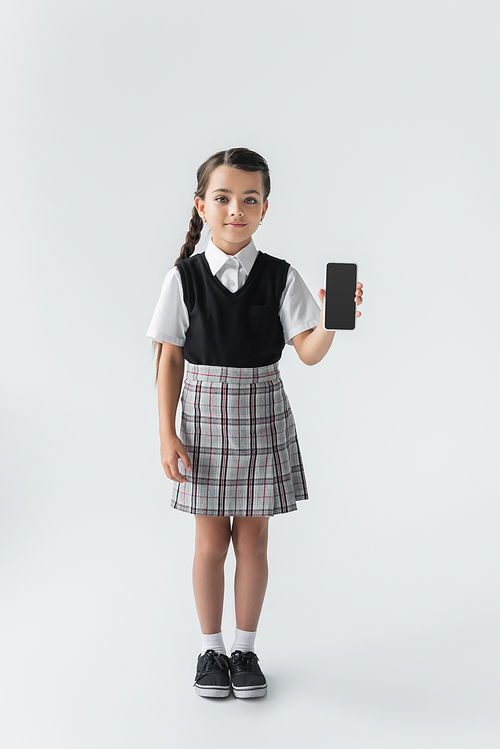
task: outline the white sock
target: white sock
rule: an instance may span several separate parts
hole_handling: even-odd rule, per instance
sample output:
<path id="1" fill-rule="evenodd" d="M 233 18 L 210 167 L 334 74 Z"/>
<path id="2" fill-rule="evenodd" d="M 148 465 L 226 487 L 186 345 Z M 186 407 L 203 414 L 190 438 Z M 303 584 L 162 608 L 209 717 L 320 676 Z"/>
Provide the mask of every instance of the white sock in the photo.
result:
<path id="1" fill-rule="evenodd" d="M 241 630 L 235 627 L 235 639 L 231 648 L 231 654 L 236 650 L 240 650 L 242 652 L 254 652 L 254 644 L 257 631 L 252 632 Z"/>
<path id="2" fill-rule="evenodd" d="M 208 650 L 211 649 L 218 653 L 226 654 L 226 651 L 221 630 L 221 632 L 213 634 L 201 634 L 202 638 L 202 653 L 204 653 Z"/>

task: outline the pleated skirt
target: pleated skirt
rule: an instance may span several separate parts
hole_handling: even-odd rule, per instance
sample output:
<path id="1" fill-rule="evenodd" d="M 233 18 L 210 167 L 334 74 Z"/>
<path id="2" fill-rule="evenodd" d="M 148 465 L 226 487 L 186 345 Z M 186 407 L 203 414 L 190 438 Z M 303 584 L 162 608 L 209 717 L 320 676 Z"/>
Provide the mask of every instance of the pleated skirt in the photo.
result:
<path id="1" fill-rule="evenodd" d="M 174 508 L 188 513 L 215 516 L 271 516 L 297 510 L 296 501 L 308 499 L 306 480 L 293 416 L 280 374 L 278 363 L 258 368 L 242 368 L 201 365 L 186 363 L 185 377 L 181 397 L 181 419 L 180 438 L 192 462 L 192 471 L 187 471 L 179 459 L 179 471 L 187 478 L 187 482 L 175 482 L 171 502 Z"/>

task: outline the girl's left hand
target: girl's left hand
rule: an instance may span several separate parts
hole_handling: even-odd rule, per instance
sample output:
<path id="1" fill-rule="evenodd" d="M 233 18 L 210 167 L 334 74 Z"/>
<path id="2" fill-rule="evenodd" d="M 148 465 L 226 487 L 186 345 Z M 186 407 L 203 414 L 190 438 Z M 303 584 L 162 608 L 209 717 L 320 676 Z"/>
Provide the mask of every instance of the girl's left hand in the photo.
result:
<path id="1" fill-rule="evenodd" d="M 363 302 L 363 284 L 360 282 L 358 281 L 354 300 L 357 306 Z M 325 289 L 320 289 L 318 296 L 320 299 L 323 306 L 325 294 Z M 358 311 L 356 313 L 356 317 L 360 317 L 362 312 Z"/>

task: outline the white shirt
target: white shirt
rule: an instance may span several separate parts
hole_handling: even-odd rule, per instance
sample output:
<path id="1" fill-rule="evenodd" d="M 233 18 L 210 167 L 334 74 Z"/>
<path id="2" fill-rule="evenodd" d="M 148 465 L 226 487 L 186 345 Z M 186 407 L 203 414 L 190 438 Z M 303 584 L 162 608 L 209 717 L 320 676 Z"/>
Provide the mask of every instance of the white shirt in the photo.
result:
<path id="1" fill-rule="evenodd" d="M 186 332 L 189 326 L 189 313 L 184 301 L 182 283 L 179 271 L 175 265 L 166 275 L 152 319 L 146 335 L 159 342 L 167 342 L 183 347 L 186 339 Z M 286 343 L 292 345 L 291 339 L 299 333 L 317 326 L 320 319 L 320 308 L 298 272 L 290 266 L 285 286 L 280 300 L 279 315 L 283 328 Z M 204 254 L 212 272 L 229 291 L 235 292 L 245 283 L 257 257 L 258 252 L 252 238 L 249 244 L 233 256 L 228 255 L 218 248 L 211 239 Z"/>

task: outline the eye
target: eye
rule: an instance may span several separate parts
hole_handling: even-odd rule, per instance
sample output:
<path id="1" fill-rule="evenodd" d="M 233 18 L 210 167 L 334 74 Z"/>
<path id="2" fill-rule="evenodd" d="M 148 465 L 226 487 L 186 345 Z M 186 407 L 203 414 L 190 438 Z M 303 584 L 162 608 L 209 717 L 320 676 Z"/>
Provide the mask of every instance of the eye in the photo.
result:
<path id="1" fill-rule="evenodd" d="M 215 202 L 227 202 L 227 197 L 222 195 L 215 197 Z M 246 200 L 246 202 L 250 201 L 250 204 L 256 204 L 258 201 L 254 198 L 249 197 L 251 198 L 244 199 Z"/>

